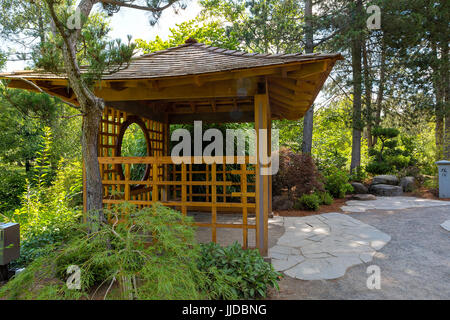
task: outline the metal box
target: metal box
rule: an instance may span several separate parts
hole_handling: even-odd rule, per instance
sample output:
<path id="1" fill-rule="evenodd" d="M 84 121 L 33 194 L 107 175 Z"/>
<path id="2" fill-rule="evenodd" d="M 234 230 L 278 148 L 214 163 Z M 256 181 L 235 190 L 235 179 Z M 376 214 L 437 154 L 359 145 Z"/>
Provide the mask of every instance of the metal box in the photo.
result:
<path id="1" fill-rule="evenodd" d="M 0 265 L 6 265 L 12 261 L 19 258 L 20 252 L 20 228 L 19 224 L 15 223 L 0 223 Z"/>
<path id="2" fill-rule="evenodd" d="M 435 163 L 438 165 L 439 183 L 439 198 L 450 198 L 450 161 L 446 160 L 442 160 Z"/>

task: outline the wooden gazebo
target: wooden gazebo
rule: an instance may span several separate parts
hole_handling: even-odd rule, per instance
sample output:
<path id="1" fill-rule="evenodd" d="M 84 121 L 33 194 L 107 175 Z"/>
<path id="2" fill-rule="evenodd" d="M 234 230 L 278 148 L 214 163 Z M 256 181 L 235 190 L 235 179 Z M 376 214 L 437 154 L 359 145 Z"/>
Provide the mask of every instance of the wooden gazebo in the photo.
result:
<path id="1" fill-rule="evenodd" d="M 217 240 L 217 228 L 238 228 L 242 230 L 242 246 L 248 247 L 249 229 L 256 229 L 254 242 L 264 255 L 268 251 L 268 216 L 271 211 L 271 176 L 261 174 L 259 160 L 254 165 L 247 156 L 238 164 L 231 166 L 219 163 L 198 165 L 186 164 L 174 164 L 170 156 L 170 124 L 191 124 L 196 120 L 212 123 L 241 122 L 254 122 L 255 129 L 271 129 L 272 119 L 286 119 L 293 120 L 301 118 L 312 104 L 336 61 L 342 58 L 339 54 L 284 54 L 276 55 L 248 53 L 223 49 L 190 41 L 183 45 L 141 56 L 133 60 L 129 67 L 114 74 L 105 76 L 95 86 L 94 93 L 105 100 L 106 107 L 103 113 L 99 137 L 98 157 L 103 181 L 104 198 L 103 202 L 107 206 L 125 201 L 141 206 L 147 206 L 156 202 L 175 208 L 186 214 L 191 211 L 205 211 L 211 213 L 211 222 L 198 222 L 197 226 L 211 228 L 211 241 Z M 78 104 L 75 96 L 65 77 L 37 71 L 22 71 L 5 74 L 0 74 L 0 78 L 9 79 L 9 87 L 37 91 L 36 85 L 46 92 L 73 104 Z M 131 123 L 136 123 L 145 130 L 148 154 L 144 157 L 120 157 L 120 142 L 125 130 Z M 239 224 L 220 223 L 216 215 L 223 212 L 238 212 L 243 214 Z M 146 164 L 146 173 L 141 181 L 131 181 L 130 170 L 131 164 Z M 248 218 L 254 214 L 256 223 L 250 223 Z"/>

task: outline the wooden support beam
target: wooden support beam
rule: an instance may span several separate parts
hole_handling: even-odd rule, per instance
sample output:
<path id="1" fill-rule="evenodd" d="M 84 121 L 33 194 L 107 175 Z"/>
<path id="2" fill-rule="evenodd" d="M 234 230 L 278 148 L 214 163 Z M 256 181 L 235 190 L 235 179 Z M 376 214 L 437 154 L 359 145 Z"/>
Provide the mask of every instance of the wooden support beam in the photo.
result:
<path id="1" fill-rule="evenodd" d="M 218 112 L 181 114 L 169 114 L 169 119 L 170 123 L 175 124 L 184 124 L 193 123 L 193 121 L 200 120 L 206 123 L 220 123 L 241 122 L 239 123 L 248 122 L 253 122 L 254 120 L 253 112 L 236 110 L 238 111 L 224 112 Z"/>
<path id="2" fill-rule="evenodd" d="M 268 223 L 269 197 L 271 197 L 269 186 L 269 179 L 268 175 L 263 175 L 264 171 L 260 170 L 265 167 L 262 163 L 260 148 L 268 147 L 269 140 L 261 141 L 263 137 L 261 133 L 260 129 L 269 129 L 268 125 L 271 113 L 269 104 L 268 93 L 265 94 L 259 94 L 255 95 L 255 129 L 257 133 L 257 151 L 256 180 L 255 188 L 256 198 L 255 197 L 256 207 L 256 245 L 262 255 L 267 257 L 268 251 Z"/>
<path id="3" fill-rule="evenodd" d="M 311 94 L 305 93 L 300 93 L 296 91 L 293 91 L 277 85 L 273 84 L 269 85 L 269 92 L 272 93 L 288 98 L 294 101 L 304 100 L 309 101 L 313 96 L 311 92 Z"/>
<path id="4" fill-rule="evenodd" d="M 148 119 L 155 120 L 155 121 L 164 122 L 165 120 L 164 110 L 159 110 L 155 111 L 151 106 L 146 103 L 142 101 L 111 101 L 106 103 L 107 105 L 121 111 L 144 117 Z"/>
<path id="5" fill-rule="evenodd" d="M 301 70 L 289 72 L 288 75 L 291 78 L 301 79 L 302 78 L 306 78 L 310 76 L 322 73 L 326 71 L 327 69 L 328 62 L 325 60 L 322 61 L 312 62 L 307 64 L 303 64 L 300 69 Z"/>
<path id="6" fill-rule="evenodd" d="M 111 88 L 98 88 L 94 91 L 97 96 L 102 98 L 107 102 L 115 101 L 146 100 L 184 99 L 198 99 L 207 98 L 230 97 L 240 97 L 253 96 L 256 91 L 256 78 L 248 81 L 242 82 L 230 80 L 206 83 L 201 87 L 187 85 L 175 87 L 163 88 L 156 90 L 149 88 L 145 91 L 143 88 L 131 87 L 119 91 Z"/>
<path id="7" fill-rule="evenodd" d="M 270 94 L 270 99 L 276 101 L 281 104 L 286 106 L 293 110 L 296 109 L 308 108 L 310 105 L 308 101 L 303 100 L 295 101 L 277 94 L 271 93 Z"/>

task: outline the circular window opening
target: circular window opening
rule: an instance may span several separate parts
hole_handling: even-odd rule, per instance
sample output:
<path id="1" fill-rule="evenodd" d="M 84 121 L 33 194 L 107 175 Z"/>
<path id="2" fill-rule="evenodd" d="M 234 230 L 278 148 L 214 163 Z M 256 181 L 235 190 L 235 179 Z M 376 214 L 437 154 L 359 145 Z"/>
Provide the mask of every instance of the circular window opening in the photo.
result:
<path id="1" fill-rule="evenodd" d="M 148 133 L 145 124 L 137 117 L 129 117 L 127 121 L 122 124 L 119 134 L 116 150 L 117 150 L 116 155 L 122 157 L 144 157 L 150 155 L 150 143 Z M 144 181 L 148 179 L 150 170 L 150 166 L 147 164 L 130 164 L 130 180 L 135 181 Z M 118 165 L 117 170 L 122 180 L 125 180 L 125 170 L 126 164 Z M 131 185 L 131 189 L 137 189 L 145 187 L 144 185 Z"/>

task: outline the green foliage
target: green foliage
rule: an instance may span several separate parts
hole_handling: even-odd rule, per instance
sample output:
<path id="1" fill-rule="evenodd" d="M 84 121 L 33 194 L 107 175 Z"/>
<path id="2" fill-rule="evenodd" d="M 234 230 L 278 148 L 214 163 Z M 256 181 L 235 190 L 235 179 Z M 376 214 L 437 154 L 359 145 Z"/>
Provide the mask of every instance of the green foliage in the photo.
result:
<path id="1" fill-rule="evenodd" d="M 143 132 L 139 125 L 135 124 L 131 124 L 127 129 L 123 137 L 121 151 L 121 156 L 128 157 L 147 156 L 147 143 Z M 145 172 L 146 166 L 145 164 L 132 164 L 130 170 L 131 176 L 131 180 L 140 181 L 143 177 Z M 125 173 L 125 165 L 123 165 L 123 169 Z"/>
<path id="2" fill-rule="evenodd" d="M 7 216 L 19 206 L 21 202 L 21 197 L 26 188 L 26 177 L 25 170 L 11 165 L 0 164 L 0 182 L 1 180 L 0 189 L 0 222 L 2 219 L 2 214 Z"/>
<path id="3" fill-rule="evenodd" d="M 42 232 L 39 244 L 49 243 L 35 255 L 36 259 L 22 272 L 0 289 L 0 297 L 15 299 L 76 299 L 93 297 L 100 288 L 104 288 L 101 298 L 130 299 L 228 299 L 265 297 L 268 286 L 276 287 L 280 275 L 274 271 L 272 266 L 264 261 L 257 250 L 243 250 L 238 243 L 225 248 L 215 244 L 197 246 L 195 242 L 195 231 L 192 218 L 184 216 L 179 212 L 156 203 L 151 208 L 139 209 L 133 205 L 125 203 L 106 211 L 111 223 L 94 223 L 96 232 L 87 234 L 85 225 L 73 224 L 67 226 L 63 232 L 56 236 L 48 234 L 45 239 Z M 67 269 L 70 265 L 77 265 L 81 270 L 81 290 L 68 290 L 66 285 Z"/>
<path id="4" fill-rule="evenodd" d="M 1 71 L 4 67 L 6 63 L 6 56 L 1 50 L 0 53 L 0 69 Z"/>
<path id="5" fill-rule="evenodd" d="M 311 210 L 315 211 L 319 209 L 321 203 L 321 199 L 317 194 L 313 193 L 314 194 L 303 194 L 297 201 L 294 205 L 294 208 L 297 209 Z"/>
<path id="6" fill-rule="evenodd" d="M 368 178 L 367 173 L 363 167 L 361 166 L 357 166 L 350 175 L 349 178 L 350 181 L 358 182 L 362 182 L 361 183 L 367 179 Z"/>
<path id="7" fill-rule="evenodd" d="M 330 193 L 328 192 L 318 192 L 316 193 L 320 200 L 320 204 L 330 205 L 332 204 L 334 200 Z"/>
<path id="8" fill-rule="evenodd" d="M 51 149 L 51 134 L 49 129 L 47 128 L 41 150 L 36 165 L 32 183 L 28 183 L 27 188 L 22 197 L 21 207 L 15 210 L 10 219 L 15 222 L 21 224 L 21 234 L 23 239 L 47 230 L 49 228 L 58 228 L 73 221 L 80 214 L 80 210 L 75 207 L 74 198 L 79 197 L 82 187 L 82 180 L 81 167 L 80 163 L 73 163 L 64 168 L 64 161 L 61 161 L 58 174 L 53 184 L 49 178 L 51 167 L 49 160 Z"/>
<path id="9" fill-rule="evenodd" d="M 273 269 L 272 265 L 266 262 L 257 250 L 244 250 L 239 243 L 235 242 L 234 244 L 227 247 L 222 247 L 215 243 L 205 244 L 201 245 L 199 267 L 209 277 L 208 286 L 208 290 L 215 294 L 211 297 L 215 299 L 232 298 L 248 299 L 265 298 L 269 287 L 278 288 L 278 281 L 281 275 Z M 222 280 L 227 287 L 218 289 L 217 281 Z"/>
<path id="10" fill-rule="evenodd" d="M 44 136 L 35 166 L 31 176 L 31 182 L 24 178 L 23 187 L 14 189 L 13 192 L 23 189 L 23 193 L 19 200 L 19 205 L 10 202 L 17 209 L 7 211 L 1 216 L 2 220 L 20 223 L 21 229 L 21 257 L 14 265 L 20 267 L 25 266 L 46 252 L 45 246 L 68 238 L 64 230 L 81 216 L 82 190 L 82 167 L 80 162 L 69 162 L 63 159 L 59 163 L 56 170 L 52 170 L 50 161 L 52 148 L 52 140 L 50 128 L 45 128 L 46 135 Z M 49 177 L 52 172 L 54 178 Z"/>
<path id="11" fill-rule="evenodd" d="M 344 170 L 350 167 L 352 146 L 351 105 L 351 101 L 346 99 L 336 101 L 332 101 L 329 106 L 318 109 L 314 113 L 314 124 L 312 152 L 312 156 L 316 159 L 319 170 L 321 171 L 331 166 Z M 362 139 L 361 146 L 361 163 L 365 164 L 368 158 L 367 151 L 367 145 L 365 139 Z"/>
<path id="12" fill-rule="evenodd" d="M 373 148 L 369 150 L 370 157 L 372 155 L 372 160 L 366 167 L 366 171 L 373 174 L 383 174 L 396 172 L 413 164 L 413 160 L 410 155 L 411 149 L 407 149 L 411 146 L 407 138 L 405 140 L 407 148 L 398 148 L 398 140 L 395 140 L 399 134 L 399 130 L 394 128 L 390 128 L 374 127 L 371 134 L 381 142 L 379 148 Z"/>
<path id="13" fill-rule="evenodd" d="M 228 26 L 228 33 L 234 35 L 242 45 L 243 49 L 254 52 L 263 53 L 289 53 L 298 52 L 302 49 L 301 44 L 297 39 L 302 38 L 303 20 L 303 9 L 300 1 L 288 0 L 281 1 L 277 0 L 262 0 L 250 1 L 228 0 L 202 0 L 201 3 L 205 8 L 203 14 L 212 20 L 224 20 Z"/>
<path id="14" fill-rule="evenodd" d="M 81 122 L 81 117 L 70 117 L 79 111 L 70 109 L 62 104 L 58 99 L 52 98 L 47 95 L 23 90 L 11 89 L 6 89 L 4 84 L 0 82 L 0 112 L 2 116 L 0 118 L 0 158 L 3 162 L 23 167 L 28 171 L 30 171 L 37 156 L 37 152 L 41 149 L 45 127 L 50 127 L 53 137 L 52 144 L 53 152 L 50 160 L 55 167 L 60 157 L 69 158 L 79 158 L 81 155 L 81 149 L 79 141 Z"/>
<path id="15" fill-rule="evenodd" d="M 175 28 L 170 28 L 169 40 L 163 41 L 158 35 L 153 41 L 147 41 L 140 39 L 136 39 L 137 48 L 142 50 L 145 53 L 149 53 L 177 46 L 185 43 L 188 38 L 196 39 L 198 42 L 227 49 L 238 49 L 239 43 L 233 33 L 228 31 L 224 23 L 218 20 L 212 21 L 206 20 L 201 17 L 196 17 L 195 19 L 177 24 Z"/>
<path id="16" fill-rule="evenodd" d="M 345 172 L 334 167 L 329 167 L 324 174 L 325 178 L 325 188 L 333 197 L 338 198 L 344 198 L 345 194 L 353 191 L 353 187 L 349 183 L 349 175 Z"/>
<path id="17" fill-rule="evenodd" d="M 295 152 L 300 152 L 302 143 L 303 133 L 303 120 L 294 121 L 290 120 L 275 120 L 271 123 L 273 124 L 273 129 L 279 130 L 279 141 L 280 147 L 284 147 L 289 149 Z"/>
<path id="18" fill-rule="evenodd" d="M 198 251 L 194 250 L 194 228 L 191 227 L 192 221 L 178 212 L 157 204 L 149 208 L 139 210 L 133 205 L 123 204 L 108 212 L 113 224 L 97 224 L 95 233 L 85 234 L 85 226 L 77 227 L 68 242 L 53 246 L 53 252 L 36 260 L 27 268 L 1 289 L 0 296 L 25 299 L 46 298 L 71 299 L 75 297 L 87 297 L 103 284 L 107 287 L 115 284 L 114 290 L 105 292 L 105 298 L 166 299 L 198 299 L 203 297 L 199 288 L 202 283 L 202 274 L 197 269 Z M 81 270 L 81 290 L 67 290 L 65 283 L 67 276 L 66 271 L 69 265 L 78 265 Z M 125 215 L 129 218 L 118 223 Z M 118 283 L 121 290 L 116 289 Z"/>

